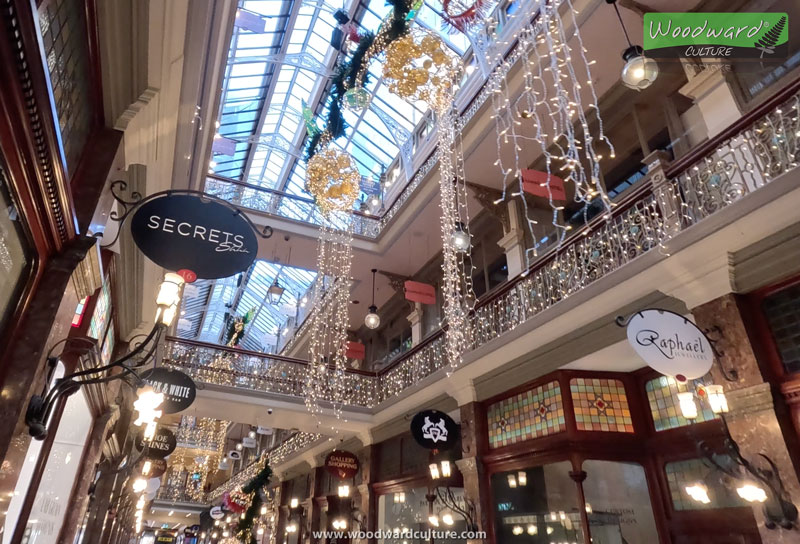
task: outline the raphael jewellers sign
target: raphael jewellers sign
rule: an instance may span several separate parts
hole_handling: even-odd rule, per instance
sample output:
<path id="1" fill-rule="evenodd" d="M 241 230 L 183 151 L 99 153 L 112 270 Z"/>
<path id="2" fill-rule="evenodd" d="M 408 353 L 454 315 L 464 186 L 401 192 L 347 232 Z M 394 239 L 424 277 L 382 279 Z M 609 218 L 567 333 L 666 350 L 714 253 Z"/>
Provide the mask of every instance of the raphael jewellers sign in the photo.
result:
<path id="1" fill-rule="evenodd" d="M 662 374 L 674 377 L 679 381 L 683 381 L 700 378 L 710 370 L 714 357 L 713 349 L 707 337 L 696 325 L 683 316 L 663 309 L 645 309 L 630 317 L 627 327 L 627 339 L 636 352 L 651 367 Z"/>
<path id="2" fill-rule="evenodd" d="M 238 211 L 216 201 L 193 194 L 164 194 L 146 202 L 137 209 L 131 221 L 131 231 L 134 242 L 149 259 L 170 271 L 187 270 L 193 272 L 197 278 L 210 279 L 228 277 L 247 269 L 256 258 L 258 247 L 257 239 L 251 226 Z"/>

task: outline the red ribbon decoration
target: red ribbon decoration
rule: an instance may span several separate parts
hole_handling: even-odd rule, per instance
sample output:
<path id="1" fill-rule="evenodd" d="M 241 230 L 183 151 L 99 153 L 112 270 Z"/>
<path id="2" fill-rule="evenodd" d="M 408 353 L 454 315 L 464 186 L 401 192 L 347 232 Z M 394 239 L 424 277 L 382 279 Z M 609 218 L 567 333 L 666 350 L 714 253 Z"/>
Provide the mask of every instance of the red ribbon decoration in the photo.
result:
<path id="1" fill-rule="evenodd" d="M 450 31 L 456 30 L 465 34 L 467 27 L 483 16 L 487 0 L 477 0 L 470 6 L 460 13 L 452 14 L 449 11 L 451 0 L 442 0 L 443 20 L 443 27 L 450 27 Z"/>

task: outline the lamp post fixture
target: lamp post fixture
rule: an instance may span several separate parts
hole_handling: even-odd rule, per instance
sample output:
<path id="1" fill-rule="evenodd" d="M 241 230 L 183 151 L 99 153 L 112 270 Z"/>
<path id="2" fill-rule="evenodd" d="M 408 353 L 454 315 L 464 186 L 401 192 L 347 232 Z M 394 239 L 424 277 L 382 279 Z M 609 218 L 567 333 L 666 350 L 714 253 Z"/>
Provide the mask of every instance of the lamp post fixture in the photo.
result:
<path id="1" fill-rule="evenodd" d="M 51 388 L 45 387 L 41 394 L 32 396 L 29 402 L 26 414 L 26 421 L 31 437 L 42 441 L 47 435 L 49 423 L 56 405 L 62 397 L 67 397 L 76 392 L 84 385 L 105 383 L 120 379 L 131 379 L 138 385 L 144 384 L 136 371 L 143 368 L 153 358 L 161 337 L 170 325 L 176 316 L 184 282 L 182 277 L 174 273 L 167 273 L 159 288 L 156 300 L 157 308 L 154 326 L 142 342 L 127 354 L 108 364 L 102 365 L 95 343 L 87 338 L 67 338 L 57 343 L 48 354 L 48 361 L 52 372 L 55 368 L 60 357 L 68 353 L 90 357 L 89 367 L 58 379 Z M 154 409 L 154 398 L 143 398 L 140 392 L 139 402 L 143 408 Z M 149 424 L 146 428 L 145 434 L 155 432 L 155 423 L 151 422 L 151 418 L 145 418 Z M 53 350 L 61 346 L 61 353 L 54 357 Z M 44 382 L 49 384 L 51 375 Z M 112 373 L 119 368 L 120 372 Z M 149 392 L 145 389 L 145 397 Z"/>

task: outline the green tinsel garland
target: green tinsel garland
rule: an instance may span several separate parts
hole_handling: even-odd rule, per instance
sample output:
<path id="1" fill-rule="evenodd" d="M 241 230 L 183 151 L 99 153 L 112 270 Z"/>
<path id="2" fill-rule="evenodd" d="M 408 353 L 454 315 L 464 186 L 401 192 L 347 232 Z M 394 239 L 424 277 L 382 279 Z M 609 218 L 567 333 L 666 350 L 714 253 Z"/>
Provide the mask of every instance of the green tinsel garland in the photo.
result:
<path id="1" fill-rule="evenodd" d="M 267 463 L 262 470 L 241 489 L 246 494 L 253 494 L 252 501 L 244 514 L 244 518 L 240 519 L 237 526 L 236 535 L 238 540 L 243 544 L 257 544 L 257 540 L 252 531 L 255 517 L 260 514 L 260 509 L 263 501 L 262 500 L 261 490 L 268 484 L 272 474 L 271 469 Z"/>
<path id="2" fill-rule="evenodd" d="M 367 82 L 368 72 L 363 81 L 357 81 L 358 75 L 364 66 L 375 56 L 383 51 L 378 51 L 368 58 L 367 53 L 377 37 L 373 34 L 368 32 L 361 35 L 359 43 L 350 60 L 340 65 L 331 81 L 331 103 L 324 131 L 312 135 L 308 142 L 306 153 L 307 160 L 314 156 L 324 134 L 333 140 L 343 137 L 347 127 L 342 112 L 342 102 L 347 88 L 353 89 L 358 85 L 364 86 Z M 380 29 L 380 34 L 384 39 L 387 46 L 408 32 L 413 17 L 409 17 L 412 5 L 405 0 L 387 0 L 387 4 L 394 8 L 388 25 Z"/>

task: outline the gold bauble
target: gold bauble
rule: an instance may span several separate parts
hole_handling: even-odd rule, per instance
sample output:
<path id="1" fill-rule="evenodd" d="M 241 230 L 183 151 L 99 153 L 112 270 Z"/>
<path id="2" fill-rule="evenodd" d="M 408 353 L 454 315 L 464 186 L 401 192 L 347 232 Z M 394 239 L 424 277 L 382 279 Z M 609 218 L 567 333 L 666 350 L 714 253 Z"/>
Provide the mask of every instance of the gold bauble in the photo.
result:
<path id="1" fill-rule="evenodd" d="M 319 151 L 308 161 L 306 171 L 306 190 L 315 197 L 317 205 L 325 215 L 333 211 L 348 211 L 352 209 L 357 196 L 361 176 L 351 155 L 346 152 L 330 147 Z"/>

